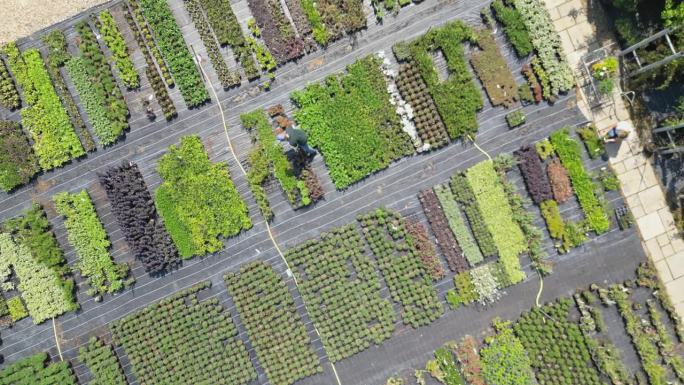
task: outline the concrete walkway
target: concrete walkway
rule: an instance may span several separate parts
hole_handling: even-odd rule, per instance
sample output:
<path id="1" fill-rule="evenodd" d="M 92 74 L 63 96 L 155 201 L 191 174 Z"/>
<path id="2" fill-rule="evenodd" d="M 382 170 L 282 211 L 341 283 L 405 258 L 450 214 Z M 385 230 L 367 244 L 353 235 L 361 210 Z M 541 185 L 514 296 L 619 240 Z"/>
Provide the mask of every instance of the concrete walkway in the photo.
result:
<path id="1" fill-rule="evenodd" d="M 674 220 L 665 200 L 663 189 L 654 172 L 651 162 L 643 154 L 639 137 L 634 133 L 610 151 L 610 163 L 621 182 L 621 191 L 636 220 L 636 225 L 640 234 L 643 247 L 655 265 L 671 299 L 681 317 L 684 317 L 684 241 L 674 225 Z M 545 2 L 553 18 L 556 29 L 559 33 L 570 64 L 574 68 L 579 85 L 584 77 L 582 71 L 582 57 L 594 50 L 614 43 L 614 38 L 606 27 L 599 3 L 591 5 L 589 0 L 549 0 Z M 629 120 L 629 115 L 621 95 L 616 91 L 612 96 L 613 102 L 592 109 L 587 102 L 586 90 L 578 89 L 578 106 L 589 120 L 593 121 L 599 130 L 610 127 L 620 121 Z"/>

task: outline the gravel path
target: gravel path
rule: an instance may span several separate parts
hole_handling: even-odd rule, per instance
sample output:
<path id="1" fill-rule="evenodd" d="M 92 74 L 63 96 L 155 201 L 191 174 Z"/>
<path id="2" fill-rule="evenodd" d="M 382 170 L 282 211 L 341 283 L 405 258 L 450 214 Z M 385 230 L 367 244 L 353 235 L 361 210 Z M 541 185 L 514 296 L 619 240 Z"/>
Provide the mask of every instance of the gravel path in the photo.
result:
<path id="1" fill-rule="evenodd" d="M 87 9 L 107 2 L 107 0 L 2 0 L 0 3 L 0 14 L 3 15 L 3 23 L 0 23 L 0 45 L 28 36 L 35 32 L 39 31 L 61 21 L 65 20 Z"/>

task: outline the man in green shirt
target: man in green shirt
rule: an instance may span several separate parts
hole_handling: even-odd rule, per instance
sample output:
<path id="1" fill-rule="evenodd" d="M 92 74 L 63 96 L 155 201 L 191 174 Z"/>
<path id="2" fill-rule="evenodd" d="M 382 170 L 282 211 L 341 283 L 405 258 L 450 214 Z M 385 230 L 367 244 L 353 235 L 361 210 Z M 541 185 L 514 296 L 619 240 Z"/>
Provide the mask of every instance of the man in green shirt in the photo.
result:
<path id="1" fill-rule="evenodd" d="M 306 133 L 302 130 L 297 128 L 292 121 L 291 121 L 287 128 L 277 127 L 275 131 L 277 140 L 281 142 L 287 140 L 290 145 L 297 150 L 302 151 L 311 159 L 316 156 L 316 151 L 308 146 L 307 141 L 307 137 Z"/>

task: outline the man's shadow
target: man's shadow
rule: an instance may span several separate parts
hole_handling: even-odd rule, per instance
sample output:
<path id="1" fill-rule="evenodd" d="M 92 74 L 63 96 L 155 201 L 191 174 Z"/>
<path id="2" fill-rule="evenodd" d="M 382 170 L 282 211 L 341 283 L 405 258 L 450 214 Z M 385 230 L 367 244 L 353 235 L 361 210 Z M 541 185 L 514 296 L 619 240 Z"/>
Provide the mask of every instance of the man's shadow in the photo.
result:
<path id="1" fill-rule="evenodd" d="M 295 177 L 299 178 L 302 172 L 308 165 L 309 161 L 305 153 L 293 148 L 291 148 L 284 152 L 288 160 L 292 166 L 292 173 Z"/>

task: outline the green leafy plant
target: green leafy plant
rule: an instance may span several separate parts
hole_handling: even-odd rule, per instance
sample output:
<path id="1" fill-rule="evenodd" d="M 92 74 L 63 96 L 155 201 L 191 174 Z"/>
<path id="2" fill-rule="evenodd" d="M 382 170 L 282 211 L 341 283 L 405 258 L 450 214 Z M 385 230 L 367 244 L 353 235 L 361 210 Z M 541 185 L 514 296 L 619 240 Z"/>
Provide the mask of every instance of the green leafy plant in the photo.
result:
<path id="1" fill-rule="evenodd" d="M 473 234 L 477 242 L 484 257 L 494 256 L 497 251 L 493 238 L 486 224 L 477 200 L 471 187 L 463 174 L 459 173 L 451 177 L 450 186 L 456 200 L 465 214 Z"/>
<path id="2" fill-rule="evenodd" d="M 507 123 L 510 128 L 514 128 L 519 126 L 525 123 L 526 119 L 526 117 L 523 111 L 524 110 L 517 110 L 506 114 L 506 119 Z"/>
<path id="3" fill-rule="evenodd" d="M 53 86 L 42 59 L 40 52 L 36 49 L 28 49 L 22 54 L 13 42 L 3 48 L 3 52 L 7 55 L 10 68 L 23 92 L 24 100 L 27 106 L 21 110 L 22 122 L 23 126 L 31 135 L 34 151 L 38 158 L 39 164 L 43 170 L 49 170 L 61 166 L 73 158 L 79 157 L 86 154 Z"/>
<path id="4" fill-rule="evenodd" d="M 509 6 L 511 0 L 496 0 L 491 3 L 496 19 L 504 25 L 504 31 L 510 43 L 519 57 L 524 57 L 530 54 L 533 50 L 533 45 L 529 33 L 520 13 L 515 7 Z"/>
<path id="5" fill-rule="evenodd" d="M 538 0 L 514 0 L 515 8 L 519 13 L 528 32 L 529 36 L 538 58 L 540 66 L 548 77 L 549 88 L 548 93 L 551 98 L 554 98 L 563 92 L 569 91 L 574 85 L 574 79 L 572 70 L 567 62 L 566 57 L 560 37 L 556 30 L 548 10 L 543 2 Z"/>
<path id="6" fill-rule="evenodd" d="M 102 35 L 103 39 L 112 55 L 121 80 L 128 88 L 137 89 L 140 85 L 139 78 L 129 54 L 125 41 L 110 11 L 106 10 L 98 14 L 99 24 L 98 28 Z"/>
<path id="7" fill-rule="evenodd" d="M 15 296 L 7 300 L 6 303 L 7 309 L 8 307 L 9 314 L 13 322 L 16 322 L 28 316 L 29 316 L 28 312 L 25 307 L 19 296 Z"/>
<path id="8" fill-rule="evenodd" d="M 0 371 L 0 383 L 16 385 L 50 384 L 59 385 L 77 385 L 77 381 L 69 365 L 69 361 L 63 361 L 56 363 L 51 363 L 48 359 L 48 353 L 42 352 L 37 354 L 24 358 L 7 366 Z"/>
<path id="9" fill-rule="evenodd" d="M 149 51 L 154 58 L 154 61 L 148 61 L 148 67 L 151 66 L 150 62 L 154 63 L 155 60 L 168 87 L 173 87 L 175 83 L 170 71 L 154 38 L 137 0 L 125 0 L 129 12 L 126 13 L 131 17 L 126 17 L 129 24 L 132 28 L 132 30 L 139 31 L 140 38 L 136 38 L 143 52 Z"/>
<path id="10" fill-rule="evenodd" d="M 227 165 L 223 162 L 215 164 L 211 163 L 198 136 L 186 136 L 181 139 L 180 146 L 172 145 L 164 156 L 159 160 L 158 171 L 164 181 L 156 191 L 155 202 L 160 215 L 182 258 L 219 251 L 223 245 L 220 236 L 228 237 L 238 234 L 241 230 L 251 228 L 252 224 L 248 214 L 247 206 L 238 193 L 230 177 Z"/>
<path id="11" fill-rule="evenodd" d="M 158 45 L 177 83 L 184 100 L 189 107 L 196 107 L 201 105 L 209 99 L 209 95 L 184 39 L 178 24 L 165 0 L 131 0 L 131 2 L 139 2 L 144 18 L 147 22 Z"/>
<path id="12" fill-rule="evenodd" d="M 597 177 L 601 185 L 605 191 L 614 191 L 619 189 L 620 185 L 620 181 L 617 176 L 612 169 L 608 168 L 602 168 L 599 172 Z"/>
<path id="13" fill-rule="evenodd" d="M 514 105 L 520 98 L 517 84 L 490 30 L 485 29 L 478 32 L 476 36 L 477 45 L 481 50 L 472 52 L 470 60 L 477 75 L 482 83 L 493 106 L 503 105 L 508 108 Z M 531 97 L 531 90 L 527 89 Z"/>
<path id="14" fill-rule="evenodd" d="M 114 263 L 109 252 L 110 244 L 105 230 L 96 212 L 88 192 L 84 189 L 77 193 L 72 194 L 65 192 L 57 194 L 53 198 L 58 213 L 65 217 L 65 224 L 68 234 L 68 238 L 80 258 L 77 264 L 77 268 L 82 276 L 87 278 L 87 282 L 90 287 L 89 294 L 95 296 L 118 291 L 131 282 L 125 280 L 129 272 L 129 266 L 125 263 Z"/>
<path id="15" fill-rule="evenodd" d="M 461 21 L 454 21 L 440 27 L 431 29 L 428 33 L 409 43 L 399 43 L 395 46 L 395 55 L 400 60 L 411 59 L 418 69 L 432 97 L 451 139 L 456 139 L 475 134 L 478 127 L 476 112 L 483 107 L 483 100 L 479 89 L 475 84 L 467 64 L 463 48 L 461 43 L 467 41 L 476 42 L 475 34 L 471 28 Z M 440 50 L 447 61 L 448 79 L 441 81 L 432 57 L 432 52 Z M 403 50 L 404 56 L 396 53 Z"/>
<path id="16" fill-rule="evenodd" d="M 338 189 L 343 189 L 373 173 L 386 167 L 394 160 L 414 152 L 409 136 L 401 130 L 401 124 L 394 108 L 390 103 L 384 76 L 380 69 L 380 59 L 374 56 L 369 56 L 349 66 L 346 74 L 329 76 L 323 84 L 315 83 L 291 94 L 292 99 L 299 109 L 294 113 L 294 118 L 309 135 L 310 144 L 320 149 L 329 168 L 330 176 Z"/>
<path id="17" fill-rule="evenodd" d="M 28 141 L 19 124 L 15 122 L 0 120 L 0 189 L 7 192 L 12 190 L 18 186 L 29 182 L 40 169 L 37 158 L 33 152 Z"/>
<path id="18" fill-rule="evenodd" d="M 120 364 L 111 346 L 106 345 L 99 339 L 95 337 L 91 337 L 86 346 L 79 349 L 78 357 L 88 368 L 93 377 L 92 383 L 96 385 L 126 385 L 127 381 Z"/>
<path id="19" fill-rule="evenodd" d="M 42 262 L 33 256 L 30 248 L 19 241 L 15 241 L 9 233 L 0 233 L 0 254 L 4 256 L 0 260 L 0 281 L 6 289 L 11 267 L 19 279 L 18 289 L 21 293 L 27 308 L 36 325 L 46 320 L 75 309 L 78 307 L 73 298 L 73 282 L 63 280 L 62 275 L 54 268 Z"/>
<path id="20" fill-rule="evenodd" d="M 61 30 L 55 29 L 41 39 L 47 47 L 47 54 L 45 57 L 46 68 L 55 86 L 55 90 L 62 101 L 76 132 L 85 151 L 90 152 L 96 150 L 96 144 L 87 128 L 79 110 L 67 86 L 64 78 L 60 70 L 71 57 L 67 49 L 67 44 L 65 36 Z"/>
<path id="21" fill-rule="evenodd" d="M 596 127 L 593 125 L 583 127 L 579 128 L 576 131 L 584 143 L 587 149 L 588 154 L 593 160 L 605 154 L 606 152 L 605 146 L 602 138 L 598 134 Z"/>
<path id="22" fill-rule="evenodd" d="M 11 75 L 8 70 L 1 58 L 0 60 L 0 106 L 2 106 L 9 110 L 13 110 L 20 107 L 21 103 L 20 97 L 13 80 Z"/>
<path id="23" fill-rule="evenodd" d="M 525 275 L 520 266 L 519 254 L 528 250 L 525 237 L 517 223 L 513 219 L 513 213 L 505 192 L 491 161 L 484 161 L 468 169 L 465 173 L 465 177 L 473 192 L 488 230 L 491 234 L 499 255 L 499 260 L 506 276 L 511 284 L 517 283 L 524 279 Z"/>
<path id="24" fill-rule="evenodd" d="M 555 154 L 555 149 L 547 137 L 535 144 L 535 148 L 537 152 L 542 160 L 546 160 L 547 159 L 554 154 Z"/>
<path id="25" fill-rule="evenodd" d="M 600 234 L 608 231 L 610 224 L 607 213 L 594 192 L 594 184 L 591 178 L 586 171 L 583 165 L 578 143 L 571 138 L 567 129 L 562 129 L 552 134 L 550 138 L 561 161 L 570 176 L 575 193 L 586 216 L 589 227 L 597 233 Z"/>
<path id="26" fill-rule="evenodd" d="M 496 334 L 485 339 L 486 345 L 480 351 L 480 355 L 484 376 L 488 384 L 505 385 L 529 385 L 535 383 L 532 368 L 531 370 L 532 363 L 524 347 L 520 341 L 515 335 L 511 327 L 511 323 L 495 319 L 493 323 Z"/>
<path id="27" fill-rule="evenodd" d="M 82 55 L 70 59 L 66 65 L 68 71 L 79 93 L 81 101 L 93 126 L 93 130 L 102 145 L 108 145 L 114 143 L 128 127 L 127 119 L 129 114 L 128 108 L 94 33 L 86 21 L 76 24 L 80 39 L 79 49 Z"/>
<path id="28" fill-rule="evenodd" d="M 449 186 L 435 186 L 434 191 L 440 202 L 442 208 L 448 220 L 448 224 L 471 267 L 474 266 L 484 260 L 484 258 L 476 242 L 460 212 L 458 205 Z"/>

